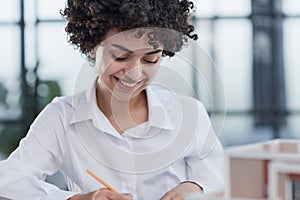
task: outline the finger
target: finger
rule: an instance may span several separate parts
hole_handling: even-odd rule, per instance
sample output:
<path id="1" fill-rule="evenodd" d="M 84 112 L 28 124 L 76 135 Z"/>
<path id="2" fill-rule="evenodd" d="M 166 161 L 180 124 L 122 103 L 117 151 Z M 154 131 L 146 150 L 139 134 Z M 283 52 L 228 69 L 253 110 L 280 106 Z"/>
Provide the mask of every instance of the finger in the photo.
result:
<path id="1" fill-rule="evenodd" d="M 108 197 L 109 200 L 131 200 L 133 199 L 129 196 L 124 194 L 118 194 L 114 192 L 116 194 L 110 194 Z"/>
<path id="2" fill-rule="evenodd" d="M 126 196 L 126 200 L 133 200 L 133 198 L 131 194 L 127 193 L 123 195 Z"/>
<path id="3" fill-rule="evenodd" d="M 165 194 L 160 200 L 184 200 L 183 196 L 179 194 L 173 192 L 169 192 Z"/>
<path id="4" fill-rule="evenodd" d="M 121 194 L 110 190 L 106 188 L 101 188 L 93 193 L 92 200 L 131 200 L 133 199 L 131 194 L 127 193 L 128 194 Z"/>
<path id="5" fill-rule="evenodd" d="M 97 200 L 97 197 L 100 192 L 100 190 L 98 190 L 94 192 L 92 196 L 92 200 Z"/>
<path id="6" fill-rule="evenodd" d="M 176 195 L 171 197 L 171 200 L 183 200 L 185 199 L 181 196 L 183 195 L 176 194 Z"/>
<path id="7" fill-rule="evenodd" d="M 162 197 L 158 200 L 170 200 L 171 196 L 171 194 L 169 192 L 167 193 Z"/>
<path id="8" fill-rule="evenodd" d="M 106 188 L 102 188 L 98 190 L 94 193 L 95 199 L 92 200 L 107 200 L 111 199 L 108 197 L 112 194 L 110 193 L 116 193 L 114 192 L 113 192 Z"/>

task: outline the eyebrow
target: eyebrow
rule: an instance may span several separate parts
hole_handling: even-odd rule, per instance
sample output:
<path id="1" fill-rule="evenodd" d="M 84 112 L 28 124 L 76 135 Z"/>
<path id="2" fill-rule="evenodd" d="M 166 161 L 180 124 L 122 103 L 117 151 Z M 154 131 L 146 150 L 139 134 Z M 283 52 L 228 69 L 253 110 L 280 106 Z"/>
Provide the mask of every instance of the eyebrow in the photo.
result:
<path id="1" fill-rule="evenodd" d="M 130 53 L 133 54 L 133 51 L 130 50 L 125 47 L 122 46 L 117 44 L 113 44 L 111 45 L 119 49 Z"/>
<path id="2" fill-rule="evenodd" d="M 159 53 L 163 51 L 162 49 L 157 49 L 157 50 L 146 53 L 146 55 L 149 55 Z"/>
<path id="3" fill-rule="evenodd" d="M 130 53 L 133 54 L 133 51 L 130 50 L 123 46 L 117 44 L 113 44 L 111 45 L 119 49 Z M 163 51 L 162 49 L 158 49 L 150 52 L 148 52 L 144 55 L 149 55 L 159 53 Z"/>

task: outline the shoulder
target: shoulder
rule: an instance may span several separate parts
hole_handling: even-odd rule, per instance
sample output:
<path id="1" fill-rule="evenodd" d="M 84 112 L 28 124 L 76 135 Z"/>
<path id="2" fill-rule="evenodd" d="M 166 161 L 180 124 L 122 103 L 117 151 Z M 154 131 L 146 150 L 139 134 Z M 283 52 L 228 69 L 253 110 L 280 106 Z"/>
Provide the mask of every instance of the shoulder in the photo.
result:
<path id="1" fill-rule="evenodd" d="M 58 117 L 62 119 L 62 118 L 66 119 L 70 119 L 73 113 L 76 106 L 82 100 L 80 99 L 86 98 L 85 92 L 82 92 L 66 96 L 56 97 L 45 107 L 39 115 L 39 117 L 54 116 Z"/>
<path id="2" fill-rule="evenodd" d="M 197 111 L 195 110 L 201 111 L 205 111 L 205 108 L 202 102 L 197 99 L 196 98 L 185 95 L 178 93 L 175 92 L 171 90 L 161 89 L 157 88 L 153 88 L 154 93 L 155 93 L 164 106 L 167 108 L 174 106 L 179 106 L 185 109 L 186 110 L 190 110 Z"/>
<path id="3" fill-rule="evenodd" d="M 80 102 L 82 98 L 86 98 L 86 91 L 83 91 L 78 93 L 66 96 L 56 97 L 55 97 L 49 105 L 52 106 L 56 106 L 65 108 L 72 107 L 73 107 Z"/>

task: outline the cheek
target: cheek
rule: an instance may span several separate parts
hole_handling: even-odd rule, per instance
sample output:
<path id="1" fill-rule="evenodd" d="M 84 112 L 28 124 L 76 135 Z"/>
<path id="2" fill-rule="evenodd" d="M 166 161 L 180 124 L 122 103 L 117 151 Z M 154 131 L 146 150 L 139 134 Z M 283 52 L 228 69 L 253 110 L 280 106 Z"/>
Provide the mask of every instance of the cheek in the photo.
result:
<path id="1" fill-rule="evenodd" d="M 108 72 L 115 68 L 115 64 L 113 59 L 109 54 L 106 49 L 101 50 L 103 51 L 97 52 L 96 63 L 96 65 L 98 72 L 100 75 Z"/>
<path id="2" fill-rule="evenodd" d="M 152 80 L 153 79 L 154 79 L 156 75 L 159 68 L 159 65 L 154 65 L 156 66 L 148 66 L 144 68 L 144 73 L 147 74 L 148 78 Z"/>
<path id="3" fill-rule="evenodd" d="M 109 74 L 114 73 L 119 70 L 120 66 L 120 65 L 115 62 L 114 61 L 114 60 L 110 58 L 107 55 L 106 57 L 102 57 L 104 58 L 102 59 L 100 64 L 99 67 L 101 74 Z"/>

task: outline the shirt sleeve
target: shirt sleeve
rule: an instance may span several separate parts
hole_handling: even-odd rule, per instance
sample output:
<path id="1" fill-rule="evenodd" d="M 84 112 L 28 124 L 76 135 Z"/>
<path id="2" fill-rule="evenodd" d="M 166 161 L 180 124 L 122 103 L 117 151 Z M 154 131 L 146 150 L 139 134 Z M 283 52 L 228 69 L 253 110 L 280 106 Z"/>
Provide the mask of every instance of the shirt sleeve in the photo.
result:
<path id="1" fill-rule="evenodd" d="M 12 153 L 8 159 L 0 162 L 0 197 L 17 200 L 20 199 L 38 199 L 42 200 L 51 199 L 68 199 L 76 193 L 61 190 L 57 187 L 44 181 L 46 176 L 54 174 L 59 168 L 62 163 L 64 151 L 62 141 L 58 140 L 60 136 L 57 136 L 63 132 L 63 123 L 61 119 L 62 117 L 58 107 L 57 103 L 50 103 L 36 119 L 31 126 L 25 138 L 21 140 L 19 147 Z"/>
<path id="2" fill-rule="evenodd" d="M 224 174 L 225 157 L 224 150 L 217 136 L 214 131 L 209 118 L 202 104 L 199 104 L 199 113 L 197 135 L 195 142 L 195 153 L 187 157 L 186 156 L 187 175 L 188 181 L 196 183 L 201 187 L 202 187 L 205 193 L 210 193 L 219 192 L 224 189 Z"/>

